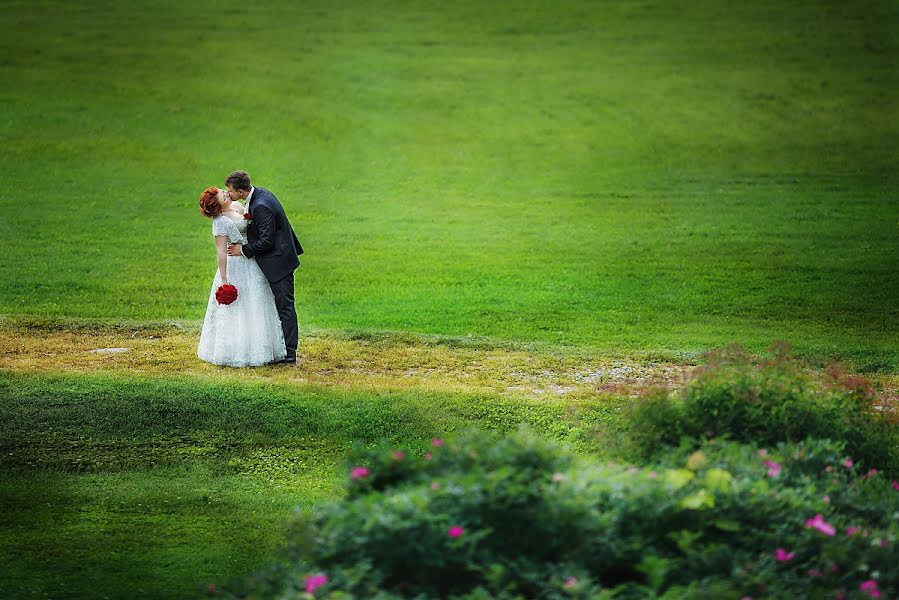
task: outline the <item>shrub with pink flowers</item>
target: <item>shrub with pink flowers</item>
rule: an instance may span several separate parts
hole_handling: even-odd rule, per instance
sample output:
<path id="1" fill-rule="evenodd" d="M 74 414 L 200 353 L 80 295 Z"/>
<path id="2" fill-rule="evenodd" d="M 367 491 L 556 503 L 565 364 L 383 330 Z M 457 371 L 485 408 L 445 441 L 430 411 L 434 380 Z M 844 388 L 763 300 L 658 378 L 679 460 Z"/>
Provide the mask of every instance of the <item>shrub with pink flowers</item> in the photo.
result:
<path id="1" fill-rule="evenodd" d="M 863 378 L 849 375 L 836 368 L 828 369 L 825 374 L 813 375 L 788 356 L 785 348 L 778 348 L 774 359 L 762 359 L 751 355 L 734 346 L 710 355 L 709 360 L 683 388 L 677 391 L 657 390 L 636 402 L 625 439 L 632 456 L 646 460 L 688 440 L 697 445 L 708 439 L 721 438 L 764 445 L 801 441 L 808 438 L 829 439 L 842 442 L 851 458 L 844 458 L 839 464 L 845 467 L 882 470 L 892 479 L 899 477 L 899 407 L 875 399 L 872 388 Z M 772 477 L 778 468 L 772 465 Z"/>
<path id="2" fill-rule="evenodd" d="M 419 448 L 384 447 L 356 451 L 347 464 L 347 492 L 344 499 L 299 516 L 291 529 L 286 562 L 242 596 L 302 598 L 642 598 L 897 597 L 899 589 L 899 495 L 887 477 L 862 477 L 863 472 L 841 466 L 850 455 L 844 442 L 810 441 L 760 446 L 721 441 L 671 448 L 665 457 L 643 464 L 588 459 L 524 431 L 501 438 L 477 432 Z M 367 477 L 350 478 L 351 468 L 368 468 Z M 773 476 L 771 463 L 780 465 Z"/>

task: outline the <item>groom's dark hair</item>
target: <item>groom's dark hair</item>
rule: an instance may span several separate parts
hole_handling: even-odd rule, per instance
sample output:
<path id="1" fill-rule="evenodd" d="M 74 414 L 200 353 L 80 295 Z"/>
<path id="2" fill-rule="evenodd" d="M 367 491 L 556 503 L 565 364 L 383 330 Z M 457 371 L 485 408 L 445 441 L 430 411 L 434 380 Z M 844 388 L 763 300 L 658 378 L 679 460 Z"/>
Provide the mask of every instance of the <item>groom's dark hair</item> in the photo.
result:
<path id="1" fill-rule="evenodd" d="M 251 181 L 248 173 L 239 169 L 229 174 L 225 180 L 225 185 L 226 187 L 230 185 L 234 190 L 245 190 L 249 191 L 251 188 Z"/>

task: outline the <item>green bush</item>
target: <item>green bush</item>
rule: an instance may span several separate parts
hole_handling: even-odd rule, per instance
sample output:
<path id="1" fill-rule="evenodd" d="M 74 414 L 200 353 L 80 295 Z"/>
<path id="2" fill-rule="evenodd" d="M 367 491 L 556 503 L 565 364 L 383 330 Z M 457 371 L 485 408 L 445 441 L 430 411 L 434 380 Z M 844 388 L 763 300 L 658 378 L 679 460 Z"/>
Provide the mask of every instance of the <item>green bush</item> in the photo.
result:
<path id="1" fill-rule="evenodd" d="M 899 592 L 899 492 L 880 474 L 861 473 L 847 462 L 844 444 L 830 441 L 798 442 L 760 450 L 756 446 L 720 441 L 706 443 L 699 452 L 686 447 L 674 449 L 658 464 L 641 468 L 625 464 L 590 462 L 524 431 L 501 439 L 477 433 L 422 451 L 384 447 L 353 455 L 346 499 L 297 518 L 290 535 L 290 549 L 283 566 L 234 594 L 241 597 L 330 598 L 644 598 L 836 597 L 838 592 L 861 597 L 863 585 L 890 598 Z"/>
<path id="2" fill-rule="evenodd" d="M 697 444 L 703 440 L 721 438 L 765 445 L 799 441 L 807 438 L 828 439 L 844 442 L 847 452 L 861 465 L 879 469 L 892 476 L 899 476 L 899 428 L 896 421 L 895 407 L 876 407 L 872 389 L 863 378 L 851 376 L 833 367 L 823 377 L 805 373 L 780 347 L 774 359 L 760 360 L 734 347 L 712 354 L 707 362 L 679 393 L 656 389 L 634 404 L 626 443 L 636 457 L 646 460 L 690 439 Z"/>

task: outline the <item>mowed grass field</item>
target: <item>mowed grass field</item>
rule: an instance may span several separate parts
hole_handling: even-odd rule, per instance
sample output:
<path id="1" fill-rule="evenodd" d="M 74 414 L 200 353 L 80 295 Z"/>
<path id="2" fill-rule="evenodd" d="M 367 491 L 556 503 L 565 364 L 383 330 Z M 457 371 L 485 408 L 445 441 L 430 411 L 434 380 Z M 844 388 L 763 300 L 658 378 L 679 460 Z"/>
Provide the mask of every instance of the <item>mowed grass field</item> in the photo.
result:
<path id="1" fill-rule="evenodd" d="M 9 32 L 0 39 L 0 203 L 6 227 L 7 266 L 0 279 L 0 596 L 25 598 L 188 597 L 272 563 L 293 507 L 308 508 L 340 496 L 347 447 L 384 438 L 424 448 L 431 437 L 473 426 L 509 431 L 522 422 L 585 453 L 602 451 L 592 425 L 617 423 L 634 390 L 660 372 L 669 384 L 704 351 L 735 342 L 758 352 L 783 339 L 816 367 L 834 359 L 873 377 L 879 395 L 894 397 L 899 363 L 898 109 L 899 9 L 893 2 L 520 2 L 140 2 L 36 2 L 0 3 Z M 239 167 L 279 196 L 306 250 L 296 282 L 304 364 L 294 371 L 218 369 L 197 361 L 193 351 L 215 267 L 210 225 L 195 208 L 199 192 Z M 89 350 L 120 345 L 129 353 L 99 356 Z"/>
<path id="2" fill-rule="evenodd" d="M 209 224 L 194 207 L 199 191 L 240 167 L 280 197 L 307 251 L 297 281 L 300 323 L 311 330 L 392 330 L 589 347 L 605 353 L 694 352 L 736 341 L 759 351 L 781 338 L 810 356 L 844 359 L 863 370 L 895 370 L 897 309 L 897 111 L 899 24 L 895 3 L 547 2 L 246 3 L 165 1 L 128 5 L 105 2 L 4 2 L 0 14 L 17 33 L 0 41 L 1 104 L 0 151 L 11 265 L 0 287 L 2 314 L 72 319 L 199 321 L 202 317 L 215 264 Z"/>

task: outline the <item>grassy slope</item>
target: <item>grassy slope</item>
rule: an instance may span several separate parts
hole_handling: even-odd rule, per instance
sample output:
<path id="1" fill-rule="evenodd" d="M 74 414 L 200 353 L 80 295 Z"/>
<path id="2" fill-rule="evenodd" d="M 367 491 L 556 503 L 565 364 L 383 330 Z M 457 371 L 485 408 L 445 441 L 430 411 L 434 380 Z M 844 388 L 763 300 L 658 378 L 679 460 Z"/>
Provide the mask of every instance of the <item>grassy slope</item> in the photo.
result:
<path id="1" fill-rule="evenodd" d="M 307 507 L 338 495 L 344 473 L 341 456 L 355 442 L 369 443 L 384 438 L 424 448 L 431 436 L 475 424 L 507 431 L 525 421 L 544 434 L 571 441 L 580 448 L 590 447 L 589 425 L 602 415 L 614 419 L 614 410 L 592 401 L 576 409 L 562 400 L 531 400 L 482 395 L 412 391 L 377 394 L 330 388 L 204 378 L 156 377 L 102 374 L 42 376 L 6 373 L 0 376 L 0 420 L 5 424 L 0 441 L 0 547 L 0 595 L 18 598 L 132 596 L 167 598 L 193 596 L 207 584 L 245 576 L 267 564 L 283 539 L 283 527 L 294 506 Z"/>
<path id="2" fill-rule="evenodd" d="M 283 199 L 308 251 L 299 280 L 300 320 L 317 329 L 386 329 L 574 344 L 616 353 L 634 350 L 696 351 L 736 340 L 757 349 L 784 337 L 808 354 L 849 358 L 866 370 L 895 369 L 896 285 L 896 102 L 897 11 L 890 3 L 759 3 L 738 7 L 711 2 L 649 3 L 407 3 L 277 4 L 248 8 L 241 3 L 161 2 L 139 8 L 109 3 L 5 4 L 0 13 L 19 33 L 0 41 L 1 90 L 0 157 L 11 192 L 0 199 L 15 243 L 17 273 L 0 288 L 3 313 L 123 319 L 199 319 L 214 266 L 207 226 L 192 207 L 200 189 L 240 166 Z"/>

